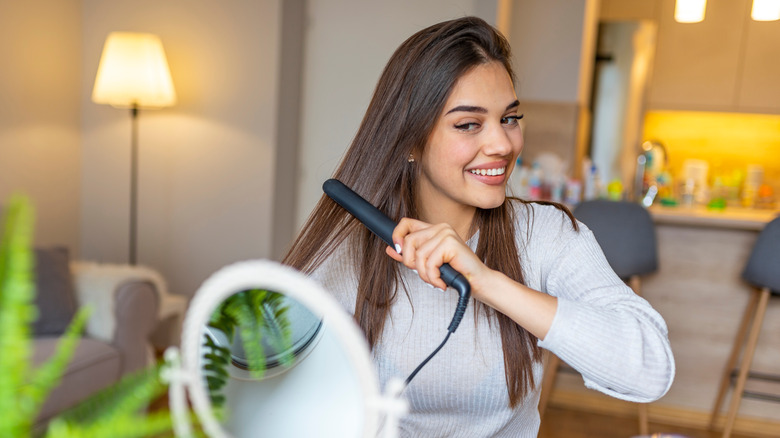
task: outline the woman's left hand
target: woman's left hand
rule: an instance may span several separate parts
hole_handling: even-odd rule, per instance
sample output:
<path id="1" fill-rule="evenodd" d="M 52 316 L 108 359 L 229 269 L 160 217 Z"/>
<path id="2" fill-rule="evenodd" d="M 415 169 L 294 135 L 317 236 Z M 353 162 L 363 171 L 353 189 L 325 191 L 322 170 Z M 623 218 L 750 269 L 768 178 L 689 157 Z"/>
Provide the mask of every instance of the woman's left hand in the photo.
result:
<path id="1" fill-rule="evenodd" d="M 389 256 L 402 263 L 409 268 L 416 270 L 422 280 L 440 289 L 445 289 L 448 287 L 440 277 L 439 267 L 445 263 L 449 264 L 471 283 L 476 279 L 490 271 L 490 270 L 463 241 L 452 227 L 447 224 L 440 224 L 432 225 L 415 219 L 403 218 L 395 228 L 392 237 L 395 247 L 401 249 L 400 255 L 394 248 L 389 247 L 385 250 Z M 479 292 L 473 290 L 472 283 L 472 293 Z"/>

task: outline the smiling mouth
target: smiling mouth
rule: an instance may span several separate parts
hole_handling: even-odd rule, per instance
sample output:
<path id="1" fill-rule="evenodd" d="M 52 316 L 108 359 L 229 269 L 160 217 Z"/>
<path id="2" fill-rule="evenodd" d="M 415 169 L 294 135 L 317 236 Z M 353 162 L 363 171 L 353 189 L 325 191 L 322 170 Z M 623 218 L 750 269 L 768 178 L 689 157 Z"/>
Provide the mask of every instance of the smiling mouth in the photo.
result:
<path id="1" fill-rule="evenodd" d="M 499 167 L 501 168 L 483 169 L 473 169 L 469 172 L 476 175 L 487 176 L 496 176 L 503 175 L 506 171 L 506 167 Z"/>

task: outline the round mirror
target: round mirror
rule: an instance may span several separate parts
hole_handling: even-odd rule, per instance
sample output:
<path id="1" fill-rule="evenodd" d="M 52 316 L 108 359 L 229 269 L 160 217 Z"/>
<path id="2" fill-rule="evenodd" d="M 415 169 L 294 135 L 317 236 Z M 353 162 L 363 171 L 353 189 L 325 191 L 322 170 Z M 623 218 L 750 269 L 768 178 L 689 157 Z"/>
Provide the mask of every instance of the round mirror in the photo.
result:
<path id="1" fill-rule="evenodd" d="M 405 402 L 399 399 L 400 388 L 386 398 L 380 395 L 379 384 L 364 337 L 352 319 L 320 285 L 290 267 L 263 260 L 243 262 L 228 266 L 211 276 L 196 293 L 186 315 L 182 337 L 180 378 L 171 380 L 171 408 L 179 413 L 174 415 L 177 436 L 189 435 L 191 429 L 181 412 L 184 398 L 184 386 L 205 432 L 211 437 L 354 437 L 375 436 L 395 427 L 397 419 L 405 410 Z"/>

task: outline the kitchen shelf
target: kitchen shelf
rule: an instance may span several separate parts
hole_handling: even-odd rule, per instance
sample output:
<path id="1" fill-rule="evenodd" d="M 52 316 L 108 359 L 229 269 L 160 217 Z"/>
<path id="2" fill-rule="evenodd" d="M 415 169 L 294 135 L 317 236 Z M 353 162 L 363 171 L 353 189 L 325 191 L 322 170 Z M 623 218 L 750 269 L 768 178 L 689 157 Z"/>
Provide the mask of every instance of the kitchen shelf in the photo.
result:
<path id="1" fill-rule="evenodd" d="M 760 231 L 770 221 L 780 214 L 780 210 L 762 209 L 753 209 L 733 207 L 729 207 L 723 210 L 710 210 L 703 206 L 691 207 L 674 207 L 652 206 L 648 209 L 656 224 L 667 224 L 736 229 Z"/>

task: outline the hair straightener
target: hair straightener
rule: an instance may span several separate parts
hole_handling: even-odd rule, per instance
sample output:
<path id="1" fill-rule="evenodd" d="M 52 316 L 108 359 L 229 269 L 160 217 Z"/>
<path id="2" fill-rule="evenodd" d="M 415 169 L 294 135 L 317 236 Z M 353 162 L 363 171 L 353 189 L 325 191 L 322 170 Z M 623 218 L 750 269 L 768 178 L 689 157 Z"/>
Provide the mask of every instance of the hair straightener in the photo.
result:
<path id="1" fill-rule="evenodd" d="M 329 179 L 323 183 L 323 191 L 338 204 L 349 212 L 372 232 L 393 248 L 392 233 L 397 224 L 368 202 L 337 179 Z M 444 345 L 451 334 L 455 332 L 463 317 L 470 297 L 470 285 L 466 278 L 445 262 L 440 268 L 441 278 L 447 285 L 457 290 L 459 294 L 458 304 L 444 340 L 410 375 L 406 380 L 407 385 L 419 371 Z"/>

